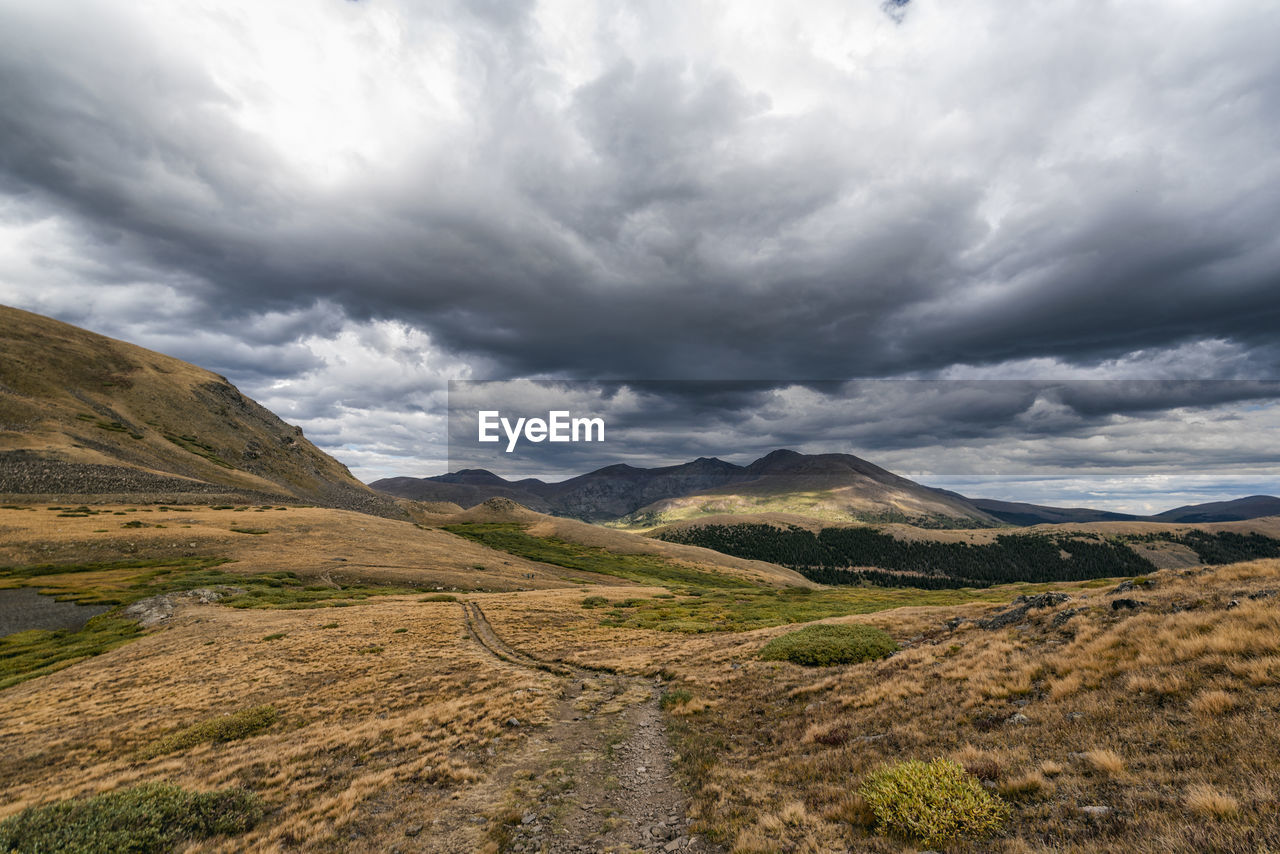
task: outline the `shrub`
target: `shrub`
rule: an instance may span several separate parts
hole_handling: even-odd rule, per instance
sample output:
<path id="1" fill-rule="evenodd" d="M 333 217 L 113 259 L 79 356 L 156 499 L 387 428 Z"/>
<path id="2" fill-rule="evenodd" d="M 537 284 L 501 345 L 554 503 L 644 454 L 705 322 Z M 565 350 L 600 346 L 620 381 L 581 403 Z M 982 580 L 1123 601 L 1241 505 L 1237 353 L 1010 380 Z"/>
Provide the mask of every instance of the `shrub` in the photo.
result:
<path id="1" fill-rule="evenodd" d="M 933 847 L 939 847 L 964 837 L 982 837 L 998 829 L 1009 816 L 1008 806 L 986 791 L 978 780 L 956 763 L 944 758 L 927 763 L 916 760 L 881 766 L 865 779 L 859 791 L 880 830 Z"/>
<path id="2" fill-rule="evenodd" d="M 18 852 L 73 851 L 89 854 L 114 854 L 118 852 L 167 852 L 187 841 L 244 832 L 261 820 L 262 808 L 258 796 L 237 788 L 210 792 L 192 792 L 167 783 L 145 783 L 128 789 L 28 808 L 0 823 L 0 850 Z"/>
<path id="3" fill-rule="evenodd" d="M 609 601 L 606 597 L 595 595 L 583 598 L 581 605 L 585 608 L 594 608 L 603 606 L 609 604 Z"/>
<path id="4" fill-rule="evenodd" d="M 806 666 L 827 666 L 862 662 L 882 658 L 898 650 L 898 646 L 888 634 L 871 626 L 852 624 L 848 625 L 815 625 L 772 639 L 759 653 L 760 658 L 766 660 L 783 660 Z"/>
<path id="5" fill-rule="evenodd" d="M 679 705 L 688 704 L 693 698 L 691 692 L 682 688 L 677 688 L 663 693 L 660 700 L 660 705 L 662 709 L 667 710 Z"/>
<path id="6" fill-rule="evenodd" d="M 187 749 L 201 743 L 221 743 L 248 737 L 268 728 L 278 719 L 278 712 L 271 705 L 264 705 L 205 720 L 171 733 L 157 740 L 140 751 L 141 758 L 150 758 Z"/>
<path id="7" fill-rule="evenodd" d="M 436 602 L 457 602 L 458 600 L 456 596 L 449 594 L 434 594 L 426 596 L 417 601 L 425 603 Z"/>

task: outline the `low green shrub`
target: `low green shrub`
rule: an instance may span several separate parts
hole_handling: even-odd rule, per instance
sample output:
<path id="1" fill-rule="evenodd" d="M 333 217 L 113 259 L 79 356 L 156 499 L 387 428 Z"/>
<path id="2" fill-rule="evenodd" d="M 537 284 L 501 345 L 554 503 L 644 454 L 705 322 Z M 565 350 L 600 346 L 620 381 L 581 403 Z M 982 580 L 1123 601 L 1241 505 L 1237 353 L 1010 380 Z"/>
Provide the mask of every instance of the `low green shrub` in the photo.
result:
<path id="1" fill-rule="evenodd" d="M 931 847 L 941 847 L 961 838 L 980 838 L 997 830 L 1009 817 L 1009 807 L 997 797 L 986 791 L 979 780 L 965 771 L 959 764 L 945 759 L 937 759 L 928 763 L 916 760 L 881 766 L 866 777 L 859 791 L 881 831 Z"/>
<path id="2" fill-rule="evenodd" d="M 660 700 L 660 706 L 664 710 L 689 703 L 693 698 L 692 693 L 686 689 L 682 688 L 676 688 L 663 693 Z"/>
<path id="3" fill-rule="evenodd" d="M 114 854 L 125 851 L 146 854 L 172 851 L 189 841 L 241 833 L 253 827 L 264 813 L 258 796 L 238 788 L 196 793 L 168 783 L 145 783 L 127 789 L 30 808 L 0 822 L 0 851 L 34 854 L 38 852 L 73 851 L 83 854 Z"/>
<path id="4" fill-rule="evenodd" d="M 594 608 L 603 606 L 609 604 L 609 601 L 606 597 L 595 595 L 584 597 L 581 604 L 585 608 Z"/>
<path id="5" fill-rule="evenodd" d="M 805 666 L 827 666 L 862 662 L 882 658 L 895 652 L 899 647 L 888 634 L 874 627 L 856 624 L 844 625 L 813 625 L 773 639 L 760 650 L 759 657 L 764 660 L 788 661 Z"/>
<path id="6" fill-rule="evenodd" d="M 434 594 L 426 596 L 417 601 L 425 603 L 430 602 L 458 602 L 456 595 L 443 594 Z"/>
<path id="7" fill-rule="evenodd" d="M 178 730 L 156 740 L 139 751 L 141 758 L 150 758 L 183 750 L 204 743 L 221 743 L 241 739 L 258 733 L 272 726 L 279 717 L 273 706 L 264 705 L 205 720 Z"/>

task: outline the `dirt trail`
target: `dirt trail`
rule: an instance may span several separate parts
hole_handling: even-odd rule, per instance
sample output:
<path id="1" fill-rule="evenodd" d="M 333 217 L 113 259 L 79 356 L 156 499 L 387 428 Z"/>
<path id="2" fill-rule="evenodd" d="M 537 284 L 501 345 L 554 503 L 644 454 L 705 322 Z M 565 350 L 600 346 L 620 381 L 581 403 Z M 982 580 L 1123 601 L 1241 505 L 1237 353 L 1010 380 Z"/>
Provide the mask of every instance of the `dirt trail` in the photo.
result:
<path id="1" fill-rule="evenodd" d="M 685 799 L 673 779 L 671 751 L 659 707 L 661 687 L 656 681 L 586 670 L 557 662 L 541 661 L 511 648 L 500 639 L 475 602 L 462 604 L 469 635 L 495 657 L 515 667 L 534 668 L 561 678 L 561 695 L 549 726 L 535 730 L 515 753 L 500 758 L 485 783 L 451 806 L 452 817 L 442 816 L 438 826 L 469 822 L 475 827 L 480 813 L 488 818 L 487 840 L 501 852 L 543 852 L 550 854 L 585 852 L 714 852 L 720 850 L 689 832 Z M 457 852 L 458 837 L 447 833 L 436 837 L 439 851 Z"/>

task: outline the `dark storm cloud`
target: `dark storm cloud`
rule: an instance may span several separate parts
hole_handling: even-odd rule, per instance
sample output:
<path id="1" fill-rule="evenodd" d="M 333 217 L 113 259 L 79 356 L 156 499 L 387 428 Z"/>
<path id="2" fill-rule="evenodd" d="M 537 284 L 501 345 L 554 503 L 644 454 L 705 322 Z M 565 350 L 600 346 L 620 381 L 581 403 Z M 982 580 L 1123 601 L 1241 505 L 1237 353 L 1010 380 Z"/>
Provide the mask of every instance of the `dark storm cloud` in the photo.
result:
<path id="1" fill-rule="evenodd" d="M 10 6 L 0 76 L 0 166 L 32 208 L 72 217 L 121 264 L 141 262 L 184 276 L 211 316 L 306 308 L 323 297 L 353 316 L 407 319 L 455 351 L 488 355 L 509 375 L 862 377 L 1047 355 L 1084 362 L 1201 337 L 1266 345 L 1280 320 L 1275 233 L 1279 62 L 1260 33 L 1276 12 L 1247 5 L 1207 18 L 1212 31 L 1180 43 L 1116 32 L 1085 20 L 1066 33 L 1003 23 L 987 44 L 1023 65 L 1004 69 L 951 47 L 934 56 L 939 67 L 813 78 L 824 101 L 801 111 L 776 111 L 771 93 L 710 52 L 625 48 L 602 22 L 594 35 L 607 62 L 579 86 L 556 80 L 530 6 L 457 7 L 403 23 L 401 51 L 411 58 L 425 32 L 447 28 L 457 40 L 461 116 L 443 140 L 414 124 L 386 129 L 422 143 L 389 166 L 367 161 L 334 192 L 319 191 L 289 168 L 290 153 L 232 118 L 253 92 L 231 91 L 179 41 L 167 42 L 124 5 L 86 4 L 79 11 L 36 11 Z M 893 35 L 905 40 L 933 37 L 918 17 L 961 13 L 920 6 Z M 1037 64 L 1002 39 L 1032 34 L 1046 53 Z M 338 22 L 360 39 L 366 7 L 350 7 Z M 887 99 L 915 96 L 920 110 L 870 104 L 880 88 Z M 404 84 L 357 65 L 368 86 Z M 666 26 L 641 18 L 642 38 L 663 39 Z M 206 26 L 248 27 L 232 17 Z M 1059 66 L 1076 49 L 1081 67 Z"/>

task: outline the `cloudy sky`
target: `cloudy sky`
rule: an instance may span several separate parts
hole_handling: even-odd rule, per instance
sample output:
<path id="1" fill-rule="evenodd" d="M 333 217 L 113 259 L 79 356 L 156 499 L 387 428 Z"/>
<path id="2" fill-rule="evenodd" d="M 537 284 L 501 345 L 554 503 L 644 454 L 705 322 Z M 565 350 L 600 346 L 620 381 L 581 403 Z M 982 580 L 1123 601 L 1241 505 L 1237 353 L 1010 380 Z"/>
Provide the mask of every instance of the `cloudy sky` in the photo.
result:
<path id="1" fill-rule="evenodd" d="M 743 462 L 780 440 L 797 449 L 853 452 L 927 481 L 992 496 L 1137 509 L 1280 489 L 1277 396 L 1259 383 L 1173 381 L 1280 379 L 1280 51 L 1280 4 L 1247 2 L 1001 2 L 993 0 L 581 3 L 218 0 L 208 3 L 0 0 L 0 300 L 167 352 L 222 373 L 367 478 L 444 470 L 448 379 L 751 380 L 751 391 L 689 399 L 688 387 L 652 385 L 641 396 L 649 412 L 705 412 L 701 422 L 678 417 L 620 456 L 657 465 L 708 454 Z M 850 378 L 1042 381 L 992 404 L 953 393 L 869 404 Z M 1105 406 L 1052 384 L 1065 380 L 1168 381 L 1108 387 Z"/>

